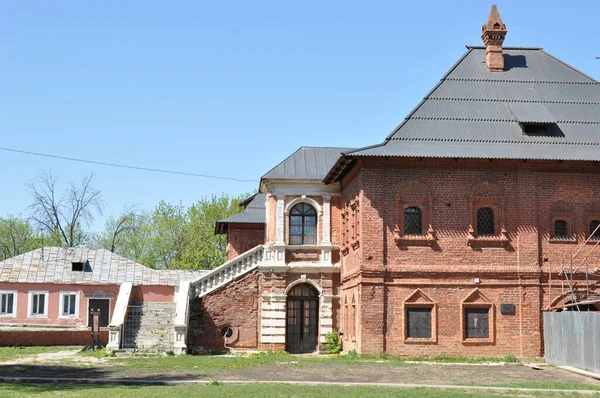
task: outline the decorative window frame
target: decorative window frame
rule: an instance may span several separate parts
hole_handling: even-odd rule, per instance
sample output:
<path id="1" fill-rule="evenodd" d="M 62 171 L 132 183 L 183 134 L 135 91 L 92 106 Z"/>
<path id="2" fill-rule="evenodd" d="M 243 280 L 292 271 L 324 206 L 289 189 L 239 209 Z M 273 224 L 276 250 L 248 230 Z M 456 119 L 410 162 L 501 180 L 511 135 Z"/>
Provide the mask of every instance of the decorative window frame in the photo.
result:
<path id="1" fill-rule="evenodd" d="M 351 201 L 349 205 L 350 209 L 350 238 L 350 245 L 352 249 L 357 250 L 360 245 L 360 203 L 358 197 L 357 197 Z"/>
<path id="2" fill-rule="evenodd" d="M 348 206 L 344 206 L 344 208 L 341 212 L 341 252 L 344 256 L 348 254 L 350 249 L 350 236 L 349 225 L 350 221 L 349 220 L 350 214 Z"/>
<path id="3" fill-rule="evenodd" d="M 349 306 L 350 312 L 349 316 L 350 324 L 350 339 L 352 342 L 356 342 L 357 319 L 356 302 L 356 297 L 354 293 L 352 293 L 352 296 L 351 301 Z"/>
<path id="4" fill-rule="evenodd" d="M 48 318 L 48 311 L 49 291 L 41 291 L 33 290 L 28 292 L 28 318 Z M 33 295 L 45 295 L 44 304 L 44 314 L 33 314 Z"/>
<path id="5" fill-rule="evenodd" d="M 341 211 L 341 252 L 345 257 L 350 251 L 350 249 L 357 250 L 360 246 L 360 202 L 358 189 L 354 188 L 354 197 L 352 200 L 345 196 L 343 203 L 343 207 Z"/>
<path id="6" fill-rule="evenodd" d="M 16 318 L 18 309 L 18 302 L 17 304 L 18 296 L 18 291 L 14 290 L 0 290 L 0 295 L 5 294 L 13 294 L 13 304 L 12 313 L 0 313 L 0 318 Z"/>
<path id="7" fill-rule="evenodd" d="M 549 237 L 549 243 L 577 243 L 577 236 L 575 232 L 575 213 L 570 205 L 565 200 L 559 200 L 550 207 L 548 223 Z M 567 225 L 567 237 L 559 237 L 555 236 L 555 222 L 559 220 L 564 220 Z"/>
<path id="8" fill-rule="evenodd" d="M 469 224 L 467 244 L 470 246 L 507 246 L 510 241 L 505 225 L 505 217 L 506 197 L 501 187 L 497 184 L 487 181 L 477 183 L 472 186 L 468 195 L 470 220 Z M 481 236 L 477 235 L 477 213 L 480 208 L 487 208 L 491 208 L 494 213 L 494 227 L 495 231 L 494 235 L 489 235 Z"/>
<path id="9" fill-rule="evenodd" d="M 58 318 L 78 318 L 80 309 L 80 291 L 60 291 L 59 296 L 58 314 Z M 68 295 L 72 295 L 76 295 L 75 306 L 75 314 L 63 314 L 64 297 Z"/>
<path id="10" fill-rule="evenodd" d="M 438 340 L 437 323 L 437 303 L 430 298 L 418 288 L 410 294 L 403 302 L 403 331 L 404 343 L 409 344 L 437 344 Z M 431 338 L 414 338 L 408 337 L 408 308 L 431 308 Z"/>
<path id="11" fill-rule="evenodd" d="M 494 303 L 482 294 L 478 288 L 476 288 L 462 300 L 460 308 L 461 312 L 460 316 L 461 330 L 462 335 L 461 338 L 463 345 L 493 345 L 495 342 L 495 328 L 496 320 Z M 465 310 L 467 308 L 488 308 L 488 338 L 466 338 L 467 331 L 466 327 Z"/>
<path id="12" fill-rule="evenodd" d="M 291 245 L 295 247 L 310 246 L 320 245 L 322 241 L 322 234 L 320 222 L 322 221 L 323 213 L 322 206 L 314 199 L 303 195 L 300 197 L 294 198 L 285 206 L 284 213 L 284 237 L 286 245 L 290 245 L 290 212 L 297 204 L 301 203 L 305 203 L 313 207 L 316 213 L 316 231 L 315 244 L 309 244 Z"/>
<path id="13" fill-rule="evenodd" d="M 437 241 L 433 227 L 433 196 L 431 188 L 427 185 L 419 181 L 413 180 L 399 184 L 396 190 L 397 194 L 395 195 L 397 218 L 397 222 L 394 231 L 394 239 L 397 245 L 432 245 Z M 409 235 L 404 233 L 404 216 L 405 210 L 410 207 L 417 207 L 421 211 L 422 231 L 422 235 Z"/>
<path id="14" fill-rule="evenodd" d="M 590 239 L 586 242 L 589 244 L 596 244 L 600 239 L 596 238 L 590 237 L 591 230 L 590 229 L 590 225 L 593 220 L 600 220 L 600 201 L 594 201 L 589 205 L 585 208 L 583 218 L 584 216 L 584 237 L 586 241 L 589 237 Z"/>

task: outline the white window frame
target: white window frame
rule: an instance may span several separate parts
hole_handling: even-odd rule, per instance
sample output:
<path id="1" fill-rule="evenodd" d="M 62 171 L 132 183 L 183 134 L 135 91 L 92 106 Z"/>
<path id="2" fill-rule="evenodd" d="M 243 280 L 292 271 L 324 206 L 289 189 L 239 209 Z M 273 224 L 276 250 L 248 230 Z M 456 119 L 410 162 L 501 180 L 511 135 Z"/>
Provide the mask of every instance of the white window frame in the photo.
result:
<path id="1" fill-rule="evenodd" d="M 49 291 L 28 291 L 28 318 L 48 318 L 48 307 Z M 45 295 L 44 304 L 44 314 L 33 314 L 33 295 Z"/>
<path id="2" fill-rule="evenodd" d="M 0 296 L 4 294 L 13 294 L 13 304 L 12 313 L 0 313 L 0 317 L 7 317 L 16 318 L 17 308 L 17 304 L 18 292 L 13 290 L 0 290 Z M 1 306 L 1 302 L 0 300 L 0 304 Z M 0 299 L 1 301 L 1 296 Z"/>
<path id="3" fill-rule="evenodd" d="M 79 318 L 79 309 L 80 293 L 77 291 L 61 291 L 59 296 L 59 300 L 58 317 L 61 318 Z M 76 295 L 75 306 L 75 314 L 63 314 L 64 301 L 64 297 L 68 295 Z"/>

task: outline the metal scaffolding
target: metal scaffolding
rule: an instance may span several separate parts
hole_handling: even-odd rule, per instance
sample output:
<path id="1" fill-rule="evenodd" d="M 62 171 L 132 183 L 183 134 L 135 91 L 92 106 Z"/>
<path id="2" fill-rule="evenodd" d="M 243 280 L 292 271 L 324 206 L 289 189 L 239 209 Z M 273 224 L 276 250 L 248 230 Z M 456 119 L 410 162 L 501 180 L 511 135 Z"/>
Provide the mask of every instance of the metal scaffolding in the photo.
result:
<path id="1" fill-rule="evenodd" d="M 592 293 L 596 290 L 596 283 L 600 278 L 600 265 L 592 270 L 589 263 L 590 256 L 600 244 L 600 240 L 597 234 L 600 230 L 600 225 L 598 225 L 580 246 L 575 253 L 571 250 L 570 257 L 567 261 L 561 264 L 560 267 L 556 266 L 554 272 L 549 272 L 548 294 L 549 298 L 549 303 L 547 310 L 551 311 L 570 310 L 589 310 L 590 306 L 594 306 L 600 303 L 600 295 L 596 293 Z M 558 276 L 560 283 L 560 293 L 553 293 L 553 273 Z M 570 297 L 570 301 L 564 302 L 556 298 Z M 589 251 L 584 250 L 591 243 L 595 243 Z"/>

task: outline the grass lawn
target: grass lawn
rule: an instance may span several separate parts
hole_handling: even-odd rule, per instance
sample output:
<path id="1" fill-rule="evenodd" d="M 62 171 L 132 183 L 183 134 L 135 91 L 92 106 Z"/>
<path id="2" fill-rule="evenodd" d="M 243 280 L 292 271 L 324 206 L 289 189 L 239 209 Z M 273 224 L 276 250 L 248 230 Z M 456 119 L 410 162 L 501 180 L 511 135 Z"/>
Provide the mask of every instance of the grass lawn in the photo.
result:
<path id="1" fill-rule="evenodd" d="M 329 366 L 358 366 L 367 363 L 375 363 L 388 366 L 414 366 L 414 361 L 427 361 L 445 363 L 486 363 L 513 362 L 517 360 L 512 356 L 500 358 L 488 358 L 484 357 L 470 358 L 442 355 L 434 357 L 402 357 L 383 355 L 378 356 L 348 355 L 321 355 L 317 356 L 291 355 L 285 352 L 277 351 L 273 352 L 262 352 L 249 355 L 227 356 L 197 356 L 185 355 L 177 357 L 173 356 L 151 356 L 140 354 L 131 357 L 111 358 L 110 366 L 122 366 L 134 370 L 177 370 L 209 372 L 230 369 L 245 369 L 267 365 L 282 365 L 299 368 L 305 365 L 317 366 L 321 364 Z M 104 351 L 89 351 L 78 355 L 101 357 L 105 356 Z"/>
<path id="2" fill-rule="evenodd" d="M 492 392 L 468 392 L 463 390 L 415 389 L 409 389 L 385 387 L 353 387 L 331 386 L 302 386 L 279 384 L 203 385 L 156 387 L 118 387 L 57 384 L 0 384 L 0 397 L 77 397 L 100 396 L 133 397 L 180 397 L 204 396 L 213 398 L 257 396 L 268 397 L 308 397 L 349 398 L 353 397 L 370 398 L 392 397 L 415 398 L 457 398 L 466 397 L 473 398 L 494 396 Z M 496 396 L 523 396 L 523 393 L 499 393 Z M 551 394 L 530 394 L 526 396 L 554 396 Z"/>
<path id="3" fill-rule="evenodd" d="M 32 356 L 39 354 L 46 353 L 50 353 L 64 351 L 69 350 L 82 349 L 78 346 L 27 346 L 15 347 L 9 346 L 11 347 L 0 347 L 0 361 L 9 361 L 17 357 Z"/>

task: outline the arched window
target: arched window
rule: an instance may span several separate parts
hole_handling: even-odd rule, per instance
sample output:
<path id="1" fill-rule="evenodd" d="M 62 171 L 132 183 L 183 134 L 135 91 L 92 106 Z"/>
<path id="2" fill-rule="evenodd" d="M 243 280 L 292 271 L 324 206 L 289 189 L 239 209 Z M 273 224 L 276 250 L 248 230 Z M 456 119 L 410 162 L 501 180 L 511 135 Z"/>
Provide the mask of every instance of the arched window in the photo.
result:
<path id="1" fill-rule="evenodd" d="M 568 236 L 567 227 L 567 222 L 564 220 L 556 220 L 554 224 L 554 236 L 558 238 L 565 238 Z"/>
<path id="2" fill-rule="evenodd" d="M 317 213 L 313 207 L 306 203 L 299 203 L 291 209 L 289 218 L 290 232 L 290 245 L 312 244 L 316 244 L 317 226 Z"/>
<path id="3" fill-rule="evenodd" d="M 477 235 L 495 235 L 494 210 L 488 207 L 478 208 L 477 215 Z"/>
<path id="4" fill-rule="evenodd" d="M 421 210 L 417 207 L 409 207 L 404 210 L 404 235 L 422 235 L 422 215 Z"/>
<path id="5" fill-rule="evenodd" d="M 600 240 L 600 227 L 596 232 L 596 228 L 600 225 L 600 220 L 592 220 L 590 223 L 590 230 L 589 232 L 592 237 L 592 239 L 596 240 Z"/>

